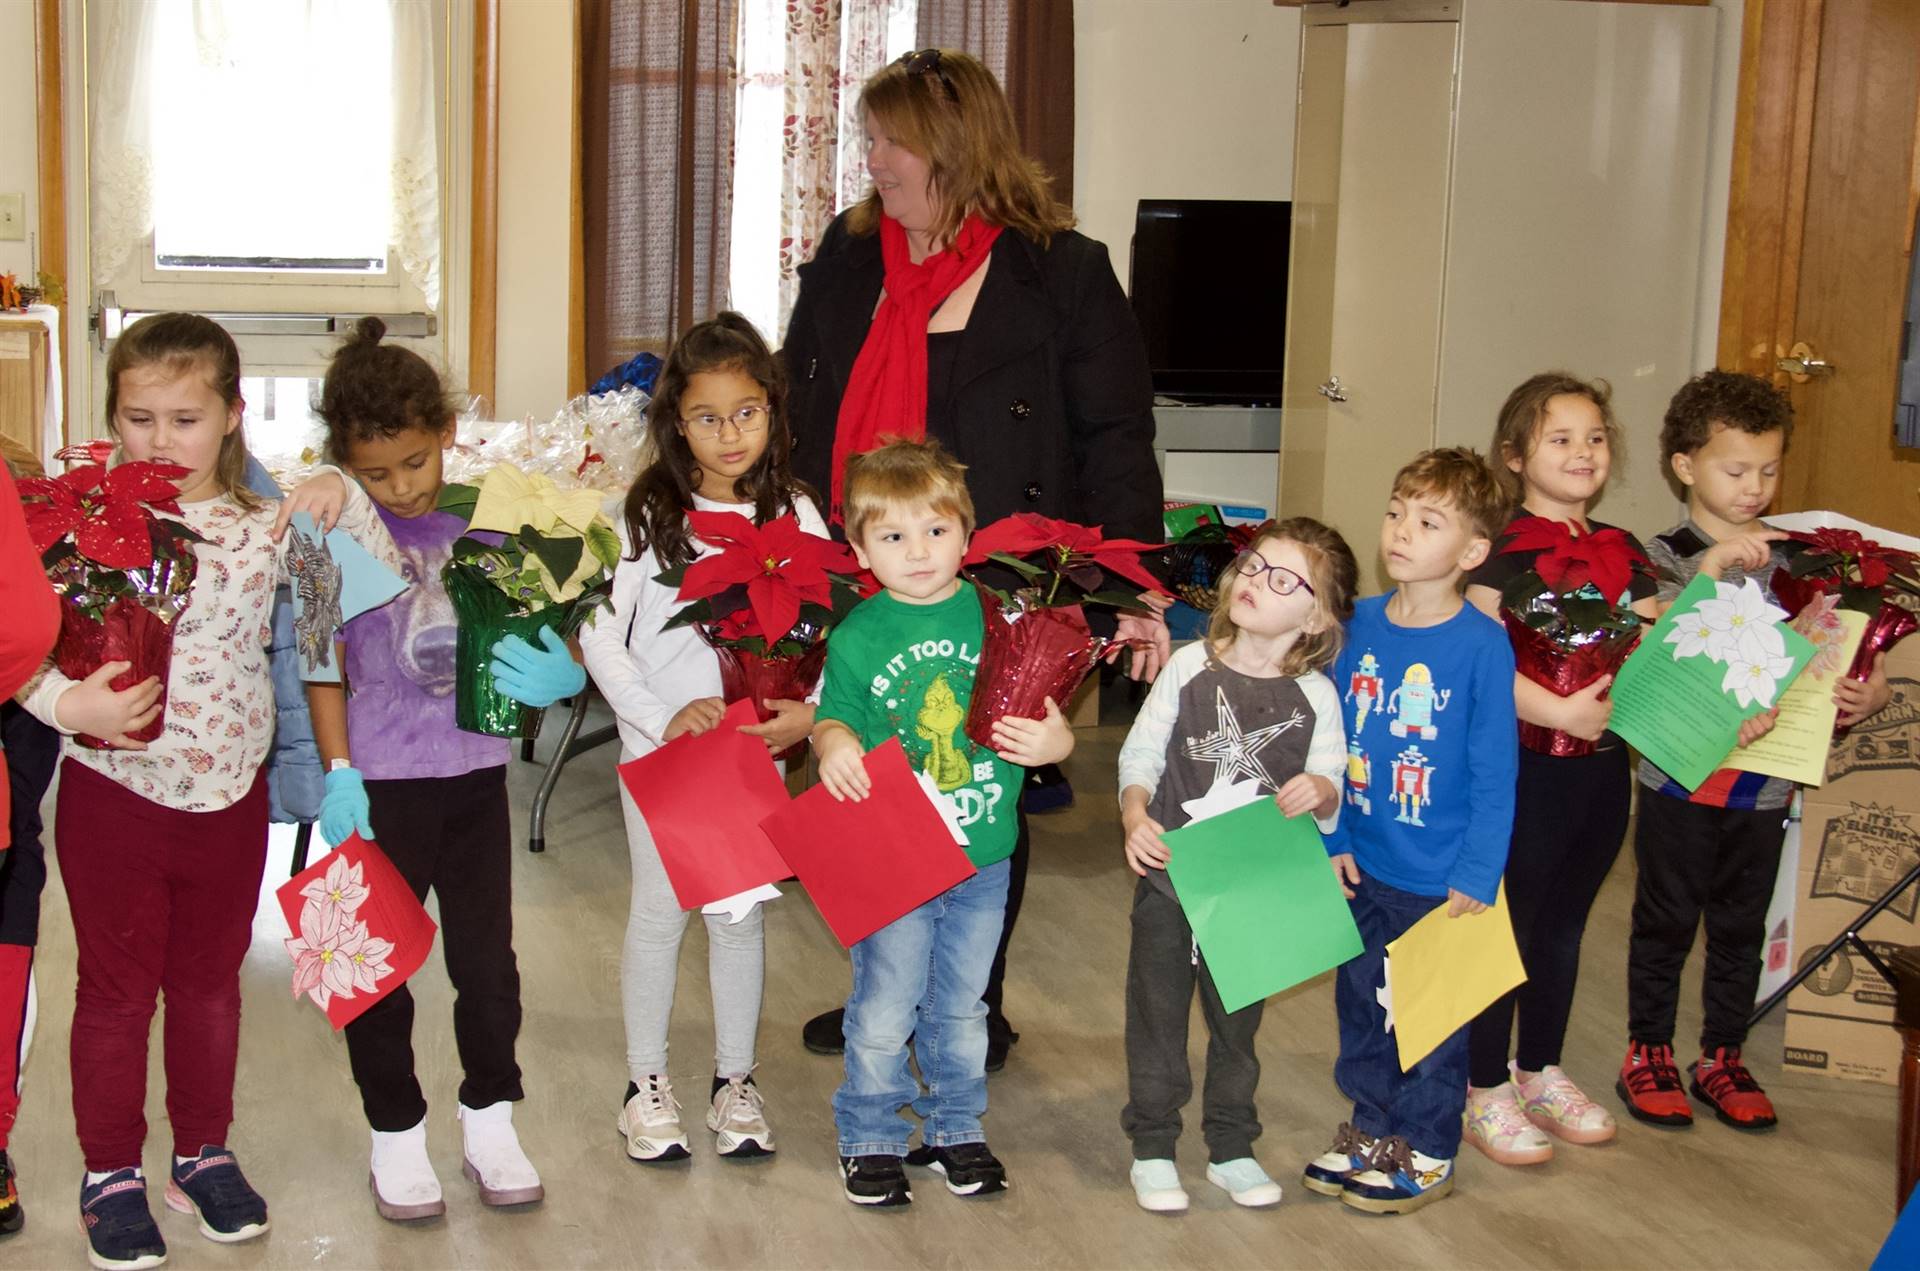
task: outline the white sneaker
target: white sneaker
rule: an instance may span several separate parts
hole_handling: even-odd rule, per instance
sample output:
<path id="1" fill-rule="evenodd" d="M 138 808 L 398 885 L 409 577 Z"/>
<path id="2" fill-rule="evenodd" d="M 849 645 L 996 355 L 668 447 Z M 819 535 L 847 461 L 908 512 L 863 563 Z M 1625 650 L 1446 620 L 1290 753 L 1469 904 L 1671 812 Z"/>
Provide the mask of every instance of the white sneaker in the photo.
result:
<path id="1" fill-rule="evenodd" d="M 632 1160 L 653 1163 L 682 1160 L 689 1158 L 688 1141 L 678 1115 L 680 1105 L 673 1095 L 670 1081 L 665 1073 L 650 1074 L 644 1082 L 633 1083 L 617 1122 L 620 1131 L 626 1141 L 626 1153 Z"/>
<path id="2" fill-rule="evenodd" d="M 523 1151 L 512 1123 L 512 1102 L 500 1101 L 479 1110 L 460 1105 L 457 1112 L 464 1131 L 463 1174 L 478 1185 L 482 1202 L 489 1206 L 507 1206 L 533 1203 L 544 1199 L 544 1190 L 539 1175 Z"/>
<path id="3" fill-rule="evenodd" d="M 1282 1200 L 1282 1188 L 1263 1169 L 1253 1157 L 1245 1157 L 1219 1163 L 1209 1163 L 1206 1173 L 1207 1181 L 1228 1192 L 1233 1202 L 1243 1207 L 1258 1208 L 1276 1205 Z"/>
<path id="4" fill-rule="evenodd" d="M 1164 1157 L 1134 1161 L 1130 1169 L 1130 1180 L 1140 1207 L 1151 1212 L 1174 1213 L 1187 1211 L 1190 1197 L 1181 1185 L 1174 1162 Z"/>
<path id="5" fill-rule="evenodd" d="M 706 1118 L 707 1128 L 716 1135 L 716 1150 L 720 1156 L 739 1159 L 771 1155 L 774 1151 L 774 1138 L 766 1120 L 764 1098 L 756 1085 L 745 1075 L 730 1078 L 713 1096 Z"/>
<path id="6" fill-rule="evenodd" d="M 391 1221 L 411 1221 L 443 1216 L 446 1209 L 442 1189 L 426 1150 L 426 1122 L 424 1118 L 413 1128 L 400 1132 L 372 1131 L 371 1167 L 369 1184 L 379 1215 Z"/>
<path id="7" fill-rule="evenodd" d="M 1519 1092 L 1509 1080 L 1493 1087 L 1469 1087 L 1463 1114 L 1464 1137 L 1493 1161 L 1504 1165 L 1519 1166 L 1543 1164 L 1553 1156 L 1553 1142 L 1528 1117 L 1522 1107 Z"/>

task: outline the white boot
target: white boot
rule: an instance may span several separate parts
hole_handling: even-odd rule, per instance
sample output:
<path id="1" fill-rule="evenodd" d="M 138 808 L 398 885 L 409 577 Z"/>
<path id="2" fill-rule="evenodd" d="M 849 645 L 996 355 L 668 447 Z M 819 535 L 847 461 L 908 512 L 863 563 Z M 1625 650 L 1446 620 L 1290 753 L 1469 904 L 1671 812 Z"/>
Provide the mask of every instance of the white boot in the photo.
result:
<path id="1" fill-rule="evenodd" d="M 512 1123 L 512 1102 L 500 1101 L 479 1110 L 460 1105 L 457 1112 L 464 1132 L 463 1173 L 479 1186 L 482 1203 L 491 1206 L 521 1205 L 542 1200 L 545 1193 L 538 1174 L 522 1149 Z"/>
<path id="2" fill-rule="evenodd" d="M 380 1216 L 393 1221 L 407 1221 L 437 1217 L 446 1213 L 442 1190 L 428 1155 L 426 1145 L 426 1123 L 424 1119 L 407 1131 L 391 1133 L 373 1130 L 370 1187 Z"/>

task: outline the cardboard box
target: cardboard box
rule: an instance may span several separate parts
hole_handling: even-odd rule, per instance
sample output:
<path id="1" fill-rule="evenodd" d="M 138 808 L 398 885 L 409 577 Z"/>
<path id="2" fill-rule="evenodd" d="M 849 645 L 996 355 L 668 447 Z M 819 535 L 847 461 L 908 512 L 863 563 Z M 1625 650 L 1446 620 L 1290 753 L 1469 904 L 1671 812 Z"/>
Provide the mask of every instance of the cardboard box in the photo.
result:
<path id="1" fill-rule="evenodd" d="M 1920 638 L 1917 634 L 1896 645 L 1886 660 L 1893 698 L 1884 710 L 1835 743 L 1829 755 L 1826 785 L 1804 791 L 1795 905 L 1791 926 L 1795 968 L 1858 921 L 1867 908 L 1920 864 Z M 1895 991 L 1856 950 L 1846 946 L 1788 997 L 1784 1064 L 1856 1080 L 1896 1083 L 1901 1046 L 1893 1021 Z M 1920 885 L 1915 885 L 1860 933 L 1884 963 L 1899 947 L 1920 944 Z"/>

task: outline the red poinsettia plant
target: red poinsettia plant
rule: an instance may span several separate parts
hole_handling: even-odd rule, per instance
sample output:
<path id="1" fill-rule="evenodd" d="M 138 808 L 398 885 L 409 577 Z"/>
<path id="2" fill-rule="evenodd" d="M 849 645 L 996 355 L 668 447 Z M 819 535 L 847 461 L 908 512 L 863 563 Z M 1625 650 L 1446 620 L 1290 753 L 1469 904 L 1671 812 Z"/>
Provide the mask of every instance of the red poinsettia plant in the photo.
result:
<path id="1" fill-rule="evenodd" d="M 725 701 L 750 700 L 762 723 L 773 717 L 768 700 L 803 700 L 817 684 L 824 665 L 827 633 L 873 588 L 847 547 L 804 531 L 791 512 L 759 526 L 740 513 L 690 510 L 686 516 L 692 536 L 721 550 L 657 575 L 657 581 L 678 588 L 679 599 L 689 602 L 665 624 L 667 630 L 692 624 L 719 655 Z M 801 748 L 798 743 L 779 757 L 785 758 Z"/>
<path id="2" fill-rule="evenodd" d="M 1502 541 L 1501 553 L 1536 552 L 1531 568 L 1513 577 L 1502 590 L 1502 618 L 1513 644 L 1519 673 L 1562 696 L 1569 696 L 1618 669 L 1643 634 L 1640 619 L 1624 601 L 1635 573 L 1651 575 L 1652 565 L 1624 531 L 1612 528 L 1582 533 L 1567 523 L 1532 515 L 1516 521 Z M 1520 740 L 1529 749 L 1560 756 L 1591 754 L 1594 744 L 1560 730 L 1520 721 Z"/>
<path id="3" fill-rule="evenodd" d="M 963 563 L 972 567 L 996 562 L 1018 573 L 1023 583 L 1009 592 L 978 582 L 986 618 L 984 642 L 966 723 L 967 735 L 979 744 L 992 747 L 992 722 L 1007 715 L 1042 720 L 1049 697 L 1062 709 L 1111 643 L 1093 635 L 1081 607 L 1089 603 L 1139 609 L 1138 590 L 1102 590 L 1111 575 L 1155 593 L 1166 594 L 1164 586 L 1140 561 L 1144 552 L 1161 550 L 1158 544 L 1106 537 L 1101 529 L 1021 512 L 975 532 Z"/>
<path id="4" fill-rule="evenodd" d="M 55 649 L 55 663 L 63 674 L 80 680 L 111 660 L 131 663 L 110 685 L 120 691 L 156 675 L 164 685 L 170 660 L 172 624 L 187 605 L 197 563 L 191 546 L 202 537 L 181 521 L 155 516 L 155 510 L 179 515 L 178 484 L 189 470 L 166 462 L 128 463 L 109 469 L 96 447 L 61 450 L 58 458 L 90 461 L 55 477 L 32 478 L 19 482 L 29 534 L 61 601 L 62 631 Z M 132 737 L 152 741 L 164 726 L 164 713 Z M 86 745 L 105 745 L 97 739 L 82 737 Z"/>
<path id="5" fill-rule="evenodd" d="M 1867 615 L 1868 621 L 1847 676 L 1863 682 L 1871 676 L 1875 656 L 1920 627 L 1920 619 L 1909 602 L 1903 606 L 1898 596 L 1920 596 L 1915 553 L 1884 546 L 1852 529 L 1825 527 L 1810 531 L 1789 531 L 1788 539 L 1803 546 L 1785 567 L 1775 569 L 1769 585 L 1788 613 L 1796 618 L 1813 602 L 1820 601 Z"/>

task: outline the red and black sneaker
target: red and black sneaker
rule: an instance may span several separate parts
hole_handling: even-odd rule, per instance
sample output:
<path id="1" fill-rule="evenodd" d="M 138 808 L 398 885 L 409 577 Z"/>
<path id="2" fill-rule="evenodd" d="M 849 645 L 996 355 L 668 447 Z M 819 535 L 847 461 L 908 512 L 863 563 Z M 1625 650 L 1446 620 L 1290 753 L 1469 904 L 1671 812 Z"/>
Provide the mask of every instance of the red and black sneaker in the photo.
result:
<path id="1" fill-rule="evenodd" d="M 1720 1121 L 1734 1128 L 1744 1130 L 1762 1130 L 1775 1127 L 1778 1118 L 1769 1099 L 1742 1061 L 1739 1047 L 1720 1047 L 1688 1067 L 1692 1078 L 1690 1088 L 1692 1096 L 1711 1106 Z"/>
<path id="2" fill-rule="evenodd" d="M 1691 1126 L 1693 1119 L 1692 1110 L 1681 1082 L 1670 1045 L 1649 1046 L 1634 1040 L 1630 1044 L 1615 1088 L 1633 1118 L 1653 1124 L 1678 1127 Z"/>

